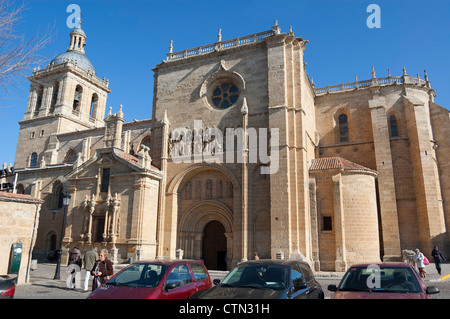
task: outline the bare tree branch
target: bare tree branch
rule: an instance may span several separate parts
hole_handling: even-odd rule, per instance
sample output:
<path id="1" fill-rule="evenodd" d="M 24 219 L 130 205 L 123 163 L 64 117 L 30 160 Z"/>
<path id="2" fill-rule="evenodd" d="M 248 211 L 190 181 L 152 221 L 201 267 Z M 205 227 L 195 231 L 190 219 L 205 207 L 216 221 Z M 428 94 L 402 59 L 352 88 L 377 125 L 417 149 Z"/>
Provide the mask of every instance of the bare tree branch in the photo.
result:
<path id="1" fill-rule="evenodd" d="M 8 86 L 15 86 L 17 82 L 26 77 L 27 73 L 32 69 L 32 66 L 48 60 L 44 57 L 39 55 L 38 52 L 51 42 L 53 41 L 53 36 L 52 32 L 53 28 L 47 29 L 42 36 L 37 32 L 32 38 L 26 41 L 24 36 L 19 34 L 15 30 L 15 26 L 21 21 L 21 14 L 26 8 L 24 3 L 16 7 L 13 6 L 10 0 L 0 0 L 0 92 L 8 93 Z M 0 93 L 0 100 L 2 95 Z"/>

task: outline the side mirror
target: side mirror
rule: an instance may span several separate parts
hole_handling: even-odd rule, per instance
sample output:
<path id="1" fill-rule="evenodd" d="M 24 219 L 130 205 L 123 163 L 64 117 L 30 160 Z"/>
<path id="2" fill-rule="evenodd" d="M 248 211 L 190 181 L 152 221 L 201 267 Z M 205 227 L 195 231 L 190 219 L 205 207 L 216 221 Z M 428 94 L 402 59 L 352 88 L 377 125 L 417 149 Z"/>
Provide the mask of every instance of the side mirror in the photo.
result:
<path id="1" fill-rule="evenodd" d="M 214 279 L 213 282 L 214 285 L 219 285 L 220 283 L 220 279 Z"/>
<path id="2" fill-rule="evenodd" d="M 429 286 L 428 288 L 427 286 L 426 293 L 429 294 L 435 294 L 440 293 L 440 291 L 437 287 L 433 286 Z"/>
<path id="3" fill-rule="evenodd" d="M 337 286 L 333 284 L 329 285 L 327 289 L 330 291 L 335 292 L 337 291 Z"/>
<path id="4" fill-rule="evenodd" d="M 180 281 L 176 281 L 178 282 L 173 282 L 166 284 L 165 289 L 167 290 L 165 291 L 173 289 L 179 286 L 180 286 Z"/>
<path id="5" fill-rule="evenodd" d="M 303 282 L 298 282 L 294 284 L 295 291 L 296 290 L 298 290 L 307 288 L 307 284 Z"/>

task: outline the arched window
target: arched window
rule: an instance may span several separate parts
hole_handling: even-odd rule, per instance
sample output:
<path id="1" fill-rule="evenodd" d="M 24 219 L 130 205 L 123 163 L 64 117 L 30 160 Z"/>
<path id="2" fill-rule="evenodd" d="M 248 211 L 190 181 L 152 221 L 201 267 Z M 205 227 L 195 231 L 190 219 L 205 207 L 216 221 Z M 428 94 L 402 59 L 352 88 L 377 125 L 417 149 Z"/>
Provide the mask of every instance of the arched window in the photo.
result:
<path id="1" fill-rule="evenodd" d="M 53 84 L 52 98 L 50 108 L 50 113 L 52 113 L 53 112 L 56 105 L 58 96 L 59 88 L 59 83 L 57 82 Z"/>
<path id="2" fill-rule="evenodd" d="M 397 119 L 395 115 L 391 115 L 389 119 L 390 135 L 392 137 L 397 137 L 399 136 L 398 131 Z"/>
<path id="3" fill-rule="evenodd" d="M 33 153 L 32 153 L 30 161 L 30 165 L 28 166 L 32 167 L 36 167 L 37 165 L 38 158 L 38 154 L 35 152 Z"/>
<path id="4" fill-rule="evenodd" d="M 149 152 L 150 155 L 150 143 L 151 141 L 150 136 L 148 136 L 144 138 L 141 143 L 138 149 L 139 152 L 141 150 L 141 146 L 144 145 L 148 147 L 149 149 L 148 153 Z"/>
<path id="5" fill-rule="evenodd" d="M 42 105 L 43 95 L 43 90 L 44 90 L 43 86 L 40 86 L 38 91 L 37 94 L 37 98 L 35 108 L 35 112 L 38 112 Z"/>
<path id="6" fill-rule="evenodd" d="M 75 89 L 73 105 L 73 111 L 79 111 L 82 98 L 83 89 L 82 88 L 80 85 L 77 85 L 76 89 Z"/>
<path id="7" fill-rule="evenodd" d="M 53 185 L 52 189 L 52 193 L 50 194 L 48 203 L 47 204 L 49 209 L 58 209 L 62 208 L 63 204 L 63 186 L 61 182 L 60 181 L 56 181 Z"/>
<path id="8" fill-rule="evenodd" d="M 98 96 L 95 92 L 92 96 L 91 100 L 90 113 L 90 118 L 95 118 L 96 116 L 98 101 Z"/>
<path id="9" fill-rule="evenodd" d="M 349 135 L 348 118 L 346 114 L 341 114 L 338 119 L 339 125 L 339 140 L 341 143 L 345 142 L 349 142 Z"/>
<path id="10" fill-rule="evenodd" d="M 78 156 L 76 152 L 72 149 L 67 152 L 64 162 L 70 164 L 72 164 L 77 160 Z"/>

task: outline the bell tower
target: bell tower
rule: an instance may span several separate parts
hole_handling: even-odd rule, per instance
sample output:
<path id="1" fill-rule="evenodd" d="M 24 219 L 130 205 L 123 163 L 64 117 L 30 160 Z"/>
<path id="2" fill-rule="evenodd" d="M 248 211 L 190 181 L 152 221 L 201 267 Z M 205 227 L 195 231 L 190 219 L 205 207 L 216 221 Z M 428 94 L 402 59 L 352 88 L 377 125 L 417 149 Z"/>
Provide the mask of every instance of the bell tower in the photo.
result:
<path id="1" fill-rule="evenodd" d="M 23 120 L 19 122 L 20 130 L 14 167 L 21 168 L 38 166 L 43 159 L 43 153 L 51 135 L 62 133 L 84 130 L 104 126 L 104 120 L 107 96 L 111 91 L 108 87 L 110 82 L 104 78 L 100 79 L 96 74 L 94 66 L 85 55 L 86 35 L 80 25 L 70 33 L 70 42 L 67 50 L 53 59 L 45 69 L 35 68 L 32 75 L 27 79 L 31 82 L 28 102 Z"/>

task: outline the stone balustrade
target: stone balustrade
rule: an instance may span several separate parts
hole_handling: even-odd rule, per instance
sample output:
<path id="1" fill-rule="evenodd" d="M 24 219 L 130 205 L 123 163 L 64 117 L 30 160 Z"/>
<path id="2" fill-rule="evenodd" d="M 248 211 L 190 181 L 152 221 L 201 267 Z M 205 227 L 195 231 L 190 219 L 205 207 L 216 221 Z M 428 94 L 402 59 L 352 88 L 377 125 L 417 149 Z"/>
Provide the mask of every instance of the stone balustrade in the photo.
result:
<path id="1" fill-rule="evenodd" d="M 271 36 L 275 33 L 272 30 L 258 33 L 225 41 L 221 41 L 221 35 L 219 29 L 218 42 L 211 44 L 190 49 L 180 51 L 176 52 L 172 52 L 173 46 L 173 42 L 171 41 L 166 61 L 170 61 L 182 59 L 214 52 L 242 46 L 251 44 L 261 42 L 267 37 Z"/>
<path id="2" fill-rule="evenodd" d="M 419 74 L 415 77 L 407 75 L 405 69 L 402 76 L 391 76 L 389 71 L 389 77 L 375 78 L 373 68 L 372 73 L 373 77 L 369 80 L 359 81 L 355 78 L 356 82 L 347 83 L 343 83 L 335 85 L 330 85 L 323 87 L 318 88 L 314 88 L 315 95 L 318 96 L 332 93 L 350 91 L 361 88 L 364 88 L 372 86 L 377 86 L 394 85 L 407 83 L 430 88 L 430 83 L 425 69 L 425 79 L 420 78 Z"/>

